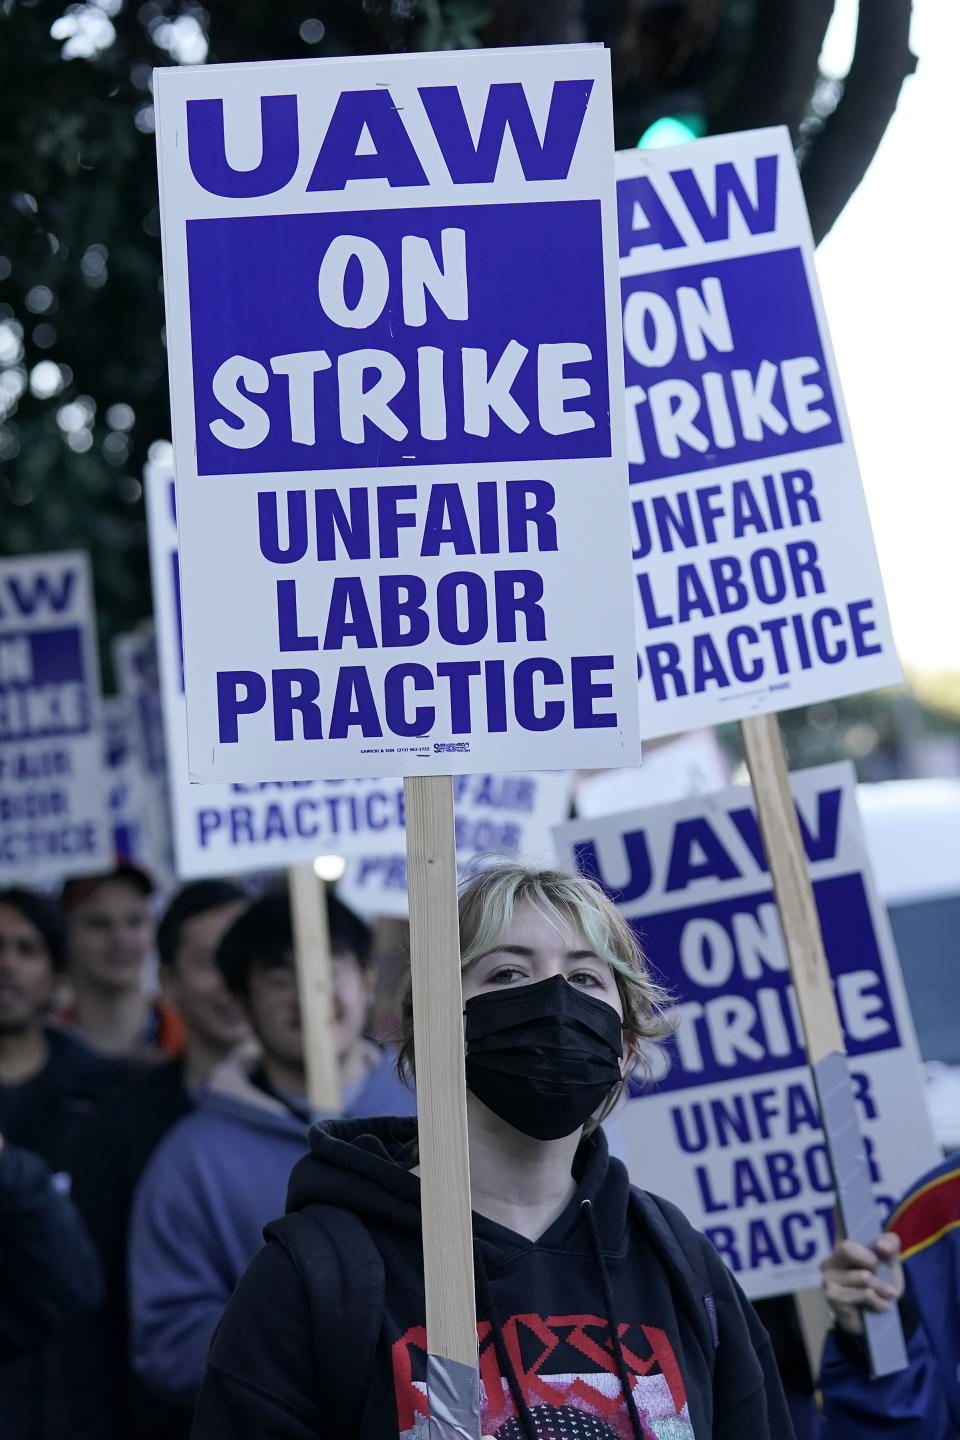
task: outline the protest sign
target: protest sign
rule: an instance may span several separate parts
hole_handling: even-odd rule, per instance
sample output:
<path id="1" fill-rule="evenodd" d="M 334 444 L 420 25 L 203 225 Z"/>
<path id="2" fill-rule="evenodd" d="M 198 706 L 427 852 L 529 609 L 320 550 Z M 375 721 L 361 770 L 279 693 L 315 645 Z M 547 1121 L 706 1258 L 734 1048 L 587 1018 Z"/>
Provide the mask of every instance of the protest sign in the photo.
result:
<path id="1" fill-rule="evenodd" d="M 627 417 L 643 733 L 651 737 L 753 716 L 895 683 L 900 679 L 866 508 L 813 264 L 812 240 L 789 135 L 784 128 L 713 137 L 674 149 L 618 154 L 618 197 Z"/>
<path id="2" fill-rule="evenodd" d="M 111 646 L 114 672 L 126 717 L 129 750 L 128 771 L 132 787 L 131 798 L 136 807 L 134 833 L 137 852 L 135 857 L 165 889 L 171 884 L 175 871 L 172 843 L 170 807 L 155 628 L 152 622 L 146 620 L 134 630 L 115 637 Z"/>
<path id="3" fill-rule="evenodd" d="M 453 776 L 455 850 L 458 870 L 462 874 L 480 854 L 514 855 L 534 864 L 553 864 L 552 827 L 566 818 L 570 811 L 571 779 L 569 772 L 547 772 L 535 774 Z M 408 913 L 407 864 L 404 827 L 382 833 L 393 845 L 381 853 L 363 853 L 348 862 L 337 893 L 354 908 L 370 916 L 405 917 Z"/>
<path id="4" fill-rule="evenodd" d="M 833 1241 L 834 1187 L 783 939 L 750 790 L 732 789 L 649 810 L 572 822 L 555 830 L 559 854 L 605 884 L 676 999 L 679 1026 L 670 1048 L 671 1068 L 652 1091 L 631 1097 L 621 1116 L 624 1152 L 634 1181 L 672 1199 L 712 1240 L 751 1298 L 813 1287 Z M 875 1197 L 888 1211 L 899 1194 L 936 1159 L 914 1033 L 886 915 L 876 896 L 856 808 L 852 767 L 843 763 L 799 772 L 791 780 L 851 1069 Z"/>
<path id="5" fill-rule="evenodd" d="M 608 55 L 599 47 L 577 46 L 245 66 L 172 67 L 156 72 L 166 299 L 180 537 L 190 775 L 201 782 L 486 772 L 633 763 L 638 757 L 635 639 L 625 461 Z"/>
<path id="6" fill-rule="evenodd" d="M 119 691 L 130 699 L 137 746 L 145 772 L 159 781 L 165 779 L 166 757 L 162 716 L 155 625 L 150 621 L 144 621 L 135 630 L 115 637 L 112 646 L 113 665 Z"/>
<path id="7" fill-rule="evenodd" d="M 643 766 L 626 769 L 605 771 L 583 777 L 576 786 L 576 810 L 580 817 L 609 814 L 666 802 L 723 788 L 730 780 L 730 768 L 722 747 L 713 730 L 704 730 L 671 739 L 659 744 L 645 745 Z"/>
<path id="8" fill-rule="evenodd" d="M 147 801 L 143 774 L 135 739 L 135 721 L 129 698 L 123 694 L 104 698 L 102 706 L 105 760 L 108 785 L 108 801 L 113 851 L 118 856 L 150 868 L 146 857 L 143 830 Z"/>
<path id="9" fill-rule="evenodd" d="M 88 558 L 83 552 L 71 551 L 0 560 L 0 883 L 56 884 L 68 876 L 107 869 L 112 859 L 94 606 Z"/>

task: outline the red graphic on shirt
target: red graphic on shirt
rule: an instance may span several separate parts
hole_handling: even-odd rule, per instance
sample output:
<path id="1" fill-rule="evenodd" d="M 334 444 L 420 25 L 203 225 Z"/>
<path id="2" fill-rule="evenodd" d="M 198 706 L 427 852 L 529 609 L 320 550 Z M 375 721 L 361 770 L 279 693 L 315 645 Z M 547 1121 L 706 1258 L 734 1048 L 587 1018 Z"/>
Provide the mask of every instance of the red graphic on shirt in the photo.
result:
<path id="1" fill-rule="evenodd" d="M 624 1415 L 626 1409 L 606 1318 L 591 1315 L 541 1316 L 529 1313 L 510 1317 L 501 1328 L 504 1342 L 528 1405 L 545 1405 L 555 1409 L 567 1406 L 612 1419 Z M 619 1324 L 618 1331 L 632 1389 L 645 1377 L 663 1376 L 671 1410 L 676 1417 L 686 1416 L 686 1395 L 682 1377 L 671 1342 L 664 1331 L 648 1324 L 633 1327 L 642 1337 L 646 1354 L 640 1355 L 625 1341 L 629 1325 Z M 417 1420 L 428 1413 L 424 1387 L 426 1359 L 426 1327 L 413 1326 L 394 1343 L 392 1353 L 400 1435 L 413 1430 Z M 480 1377 L 485 1395 L 486 1423 L 495 1427 L 515 1412 L 498 1363 L 490 1322 L 479 1322 L 478 1327 Z M 572 1374 L 570 1350 L 578 1352 L 587 1363 L 576 1367 L 581 1373 Z M 561 1366 L 555 1353 L 561 1345 L 566 1350 L 567 1362 Z M 613 1377 L 615 1384 L 597 1382 L 600 1377 Z"/>

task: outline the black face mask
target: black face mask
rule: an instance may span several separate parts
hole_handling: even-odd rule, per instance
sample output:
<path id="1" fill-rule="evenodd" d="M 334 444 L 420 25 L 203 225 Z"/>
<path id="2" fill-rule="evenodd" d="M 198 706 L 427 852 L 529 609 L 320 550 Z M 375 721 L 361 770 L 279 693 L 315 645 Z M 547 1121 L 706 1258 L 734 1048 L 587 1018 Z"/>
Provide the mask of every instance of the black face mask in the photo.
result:
<path id="1" fill-rule="evenodd" d="M 603 1102 L 613 1086 L 621 1080 L 622 1020 L 610 1005 L 568 983 L 561 975 L 536 983 L 483 993 L 466 1001 L 466 1080 L 469 1090 L 496 1115 L 521 1132 L 539 1140 L 558 1139 L 575 1133 Z"/>

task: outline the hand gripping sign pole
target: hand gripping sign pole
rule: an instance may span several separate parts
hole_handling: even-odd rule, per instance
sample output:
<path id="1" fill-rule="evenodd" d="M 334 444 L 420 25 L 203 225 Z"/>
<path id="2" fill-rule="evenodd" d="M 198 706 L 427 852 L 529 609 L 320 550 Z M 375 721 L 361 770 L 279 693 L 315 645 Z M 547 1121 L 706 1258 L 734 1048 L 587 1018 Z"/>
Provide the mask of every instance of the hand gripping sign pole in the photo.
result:
<path id="1" fill-rule="evenodd" d="M 411 777 L 404 781 L 412 985 L 416 1051 L 419 1147 L 428 1358 L 427 1383 L 431 1408 L 431 1436 L 462 1440 L 479 1440 L 479 1400 L 467 1122 L 452 777 Z"/>
<path id="2" fill-rule="evenodd" d="M 824 1136 L 834 1176 L 840 1218 L 847 1237 L 872 1246 L 881 1227 L 856 1109 L 855 1095 L 797 818 L 777 716 L 771 714 L 743 719 L 741 729 L 761 829 L 805 1037 L 808 1059 L 819 1102 Z M 865 1333 L 872 1375 L 877 1378 L 905 1368 L 907 1360 L 898 1310 L 883 1314 L 864 1311 Z"/>
<path id="3" fill-rule="evenodd" d="M 304 1040 L 304 1054 L 309 1102 L 315 1110 L 328 1114 L 338 1114 L 341 1106 L 337 1059 L 333 1042 L 331 956 L 325 885 L 315 874 L 312 864 L 292 866 L 288 873 L 294 936 L 295 962 Z"/>

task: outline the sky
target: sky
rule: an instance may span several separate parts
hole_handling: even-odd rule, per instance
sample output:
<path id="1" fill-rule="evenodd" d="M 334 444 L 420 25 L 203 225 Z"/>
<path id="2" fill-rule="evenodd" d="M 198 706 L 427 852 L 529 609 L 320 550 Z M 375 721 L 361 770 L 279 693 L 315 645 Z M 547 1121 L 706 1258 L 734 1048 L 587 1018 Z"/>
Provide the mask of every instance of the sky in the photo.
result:
<path id="1" fill-rule="evenodd" d="M 919 61 L 916 73 L 905 82 L 899 105 L 868 174 L 818 251 L 817 266 L 864 484 L 896 639 L 905 665 L 919 668 L 960 670 L 960 463 L 955 435 L 960 419 L 960 375 L 957 361 L 960 330 L 960 261 L 957 254 L 957 175 L 954 140 L 960 95 L 955 59 L 960 51 L 960 6 L 944 0 L 915 0 L 911 46 Z M 839 0 L 820 63 L 831 73 L 844 74 L 852 48 L 857 0 Z"/>

